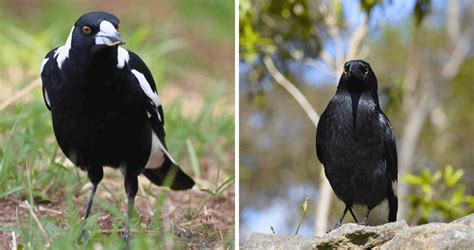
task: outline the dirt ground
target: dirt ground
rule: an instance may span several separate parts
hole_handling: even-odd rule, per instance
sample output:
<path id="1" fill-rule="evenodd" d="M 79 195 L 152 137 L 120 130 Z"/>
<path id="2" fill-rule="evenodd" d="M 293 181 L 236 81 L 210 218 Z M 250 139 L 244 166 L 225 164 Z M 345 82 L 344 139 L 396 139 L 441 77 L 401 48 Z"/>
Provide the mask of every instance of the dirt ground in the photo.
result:
<path id="1" fill-rule="evenodd" d="M 172 192 L 149 184 L 146 178 L 140 177 L 140 187 L 135 206 L 140 218 L 142 228 L 149 228 L 153 214 L 156 197 L 146 195 L 143 186 L 151 187 L 152 193 L 157 194 L 161 192 L 167 192 L 167 197 L 162 208 L 161 218 L 166 228 L 174 227 L 174 239 L 178 241 L 180 246 L 205 247 L 215 247 L 222 246 L 226 236 L 234 233 L 234 185 L 229 186 L 219 198 L 214 198 L 195 187 L 191 190 L 183 192 Z M 107 180 L 107 176 L 98 188 L 92 214 L 100 211 L 104 214 L 99 217 L 100 228 L 104 234 L 110 234 L 112 230 L 112 215 L 100 208 L 100 203 L 106 202 L 110 204 L 117 204 L 124 213 L 126 212 L 126 203 L 125 194 L 122 190 L 121 182 L 117 182 L 113 176 Z M 23 200 L 9 197 L 0 201 L 0 227 L 16 228 L 16 213 L 18 213 L 21 222 L 26 222 L 29 217 L 28 204 Z M 50 195 L 56 199 L 51 202 L 36 204 L 34 212 L 39 219 L 46 218 L 53 219 L 58 222 L 57 225 L 68 227 L 63 221 L 67 212 L 64 196 L 60 195 Z M 89 183 L 82 187 L 80 194 L 73 198 L 74 204 L 81 208 L 81 216 L 84 212 L 84 207 L 90 188 Z M 11 249 L 13 244 L 13 233 L 8 231 L 0 231 L 0 249 Z M 16 238 L 17 245 L 22 240 Z"/>

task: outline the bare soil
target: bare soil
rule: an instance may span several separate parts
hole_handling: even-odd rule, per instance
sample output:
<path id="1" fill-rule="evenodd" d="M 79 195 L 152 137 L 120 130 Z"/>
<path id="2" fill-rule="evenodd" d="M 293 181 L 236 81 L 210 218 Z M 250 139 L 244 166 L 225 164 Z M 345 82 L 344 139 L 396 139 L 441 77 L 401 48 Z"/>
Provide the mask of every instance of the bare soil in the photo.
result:
<path id="1" fill-rule="evenodd" d="M 230 186 L 220 197 L 214 198 L 195 187 L 191 190 L 179 192 L 172 191 L 151 185 L 146 179 L 140 177 L 140 188 L 136 198 L 135 208 L 140 218 L 141 226 L 147 229 L 151 226 L 156 199 L 161 192 L 167 192 L 161 212 L 161 218 L 165 228 L 174 227 L 174 239 L 180 246 L 197 247 L 215 247 L 222 246 L 229 234 L 233 237 L 234 227 L 234 185 Z M 92 213 L 102 212 L 98 222 L 103 233 L 108 235 L 112 232 L 113 226 L 112 215 L 100 207 L 102 203 L 117 204 L 124 213 L 126 212 L 126 200 L 121 179 L 106 175 L 103 182 L 99 185 Z M 0 227 L 7 228 L 17 228 L 17 213 L 20 223 L 27 222 L 31 215 L 25 200 L 9 197 L 0 201 Z M 54 197 L 54 201 L 34 205 L 34 212 L 41 222 L 44 217 L 57 221 L 57 225 L 67 227 L 64 220 L 67 213 L 65 199 L 60 192 L 49 197 Z M 13 244 L 13 233 L 9 231 L 0 231 L 0 249 L 11 249 Z M 86 184 L 74 199 L 74 204 L 83 208 L 87 199 L 91 184 Z M 143 187 L 150 188 L 154 196 L 148 196 L 144 191 Z M 17 243 L 21 242 L 22 238 L 16 238 Z M 81 209 L 80 216 L 85 212 Z"/>

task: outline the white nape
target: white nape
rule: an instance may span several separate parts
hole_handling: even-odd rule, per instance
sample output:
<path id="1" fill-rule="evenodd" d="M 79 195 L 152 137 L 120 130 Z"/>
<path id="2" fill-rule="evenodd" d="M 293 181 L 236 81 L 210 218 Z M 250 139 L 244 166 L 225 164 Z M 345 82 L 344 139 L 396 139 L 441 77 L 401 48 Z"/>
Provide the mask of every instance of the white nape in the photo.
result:
<path id="1" fill-rule="evenodd" d="M 71 47 L 71 46 L 73 31 L 75 27 L 73 26 L 70 32 L 65 44 L 57 49 L 54 55 L 55 58 L 56 56 L 56 60 L 60 69 L 62 68 L 62 65 L 67 57 L 69 56 L 69 51 Z"/>
<path id="2" fill-rule="evenodd" d="M 117 56 L 117 68 L 122 69 L 129 60 L 129 54 L 127 50 L 121 47 L 118 47 Z"/>
<path id="3" fill-rule="evenodd" d="M 153 91 L 148 82 L 143 74 L 138 71 L 134 69 L 131 70 L 131 71 L 135 76 L 139 82 L 140 86 L 146 95 L 152 100 L 156 107 L 159 107 L 160 105 L 160 99 L 158 95 L 157 95 L 155 91 Z M 159 112 L 157 112 L 159 120 L 161 121 L 162 120 L 160 115 Z"/>

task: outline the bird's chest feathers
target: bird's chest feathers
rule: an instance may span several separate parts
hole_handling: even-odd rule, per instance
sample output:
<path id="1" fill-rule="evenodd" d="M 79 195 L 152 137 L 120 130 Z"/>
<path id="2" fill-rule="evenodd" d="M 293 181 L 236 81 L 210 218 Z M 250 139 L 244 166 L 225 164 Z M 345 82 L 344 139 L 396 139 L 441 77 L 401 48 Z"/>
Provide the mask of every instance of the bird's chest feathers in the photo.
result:
<path id="1" fill-rule="evenodd" d="M 61 93 L 57 93 L 67 99 L 63 101 L 76 99 L 81 100 L 88 100 L 88 103 L 112 101 L 109 99 L 120 98 L 127 93 L 133 90 L 132 86 L 128 83 L 127 78 L 129 78 L 125 71 L 122 71 L 114 67 L 105 67 L 97 68 L 92 64 L 81 67 L 75 67 L 65 64 L 61 73 L 61 77 L 62 79 L 60 89 Z"/>
<path id="2" fill-rule="evenodd" d="M 332 126 L 333 136 L 338 137 L 344 141 L 349 140 L 364 143 L 370 143 L 372 142 L 367 140 L 371 137 L 366 135 L 372 134 L 379 129 L 378 122 L 378 117 L 377 106 L 375 102 L 368 94 L 363 93 L 361 94 L 350 94 L 339 96 L 332 101 L 328 119 L 329 117 L 329 122 Z"/>

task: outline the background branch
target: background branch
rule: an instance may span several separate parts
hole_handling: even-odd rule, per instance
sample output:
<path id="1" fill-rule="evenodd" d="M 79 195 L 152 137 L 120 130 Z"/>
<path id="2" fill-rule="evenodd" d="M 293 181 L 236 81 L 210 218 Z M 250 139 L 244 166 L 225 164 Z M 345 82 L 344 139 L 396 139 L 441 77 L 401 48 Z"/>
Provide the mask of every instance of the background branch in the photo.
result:
<path id="1" fill-rule="evenodd" d="M 312 121 L 315 128 L 316 128 L 319 120 L 319 116 L 307 99 L 296 86 L 278 71 L 273 61 L 269 56 L 265 56 L 263 59 L 264 64 L 270 74 L 277 83 L 281 86 L 295 99 L 305 112 L 308 118 Z M 332 194 L 330 185 L 324 173 L 324 170 L 321 164 L 320 182 L 319 189 L 319 195 L 317 200 L 315 221 L 316 235 L 321 235 L 325 234 L 328 228 L 329 208 L 332 198 Z"/>

